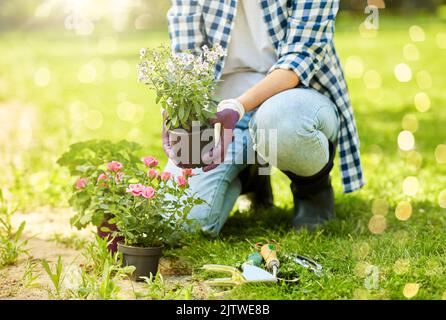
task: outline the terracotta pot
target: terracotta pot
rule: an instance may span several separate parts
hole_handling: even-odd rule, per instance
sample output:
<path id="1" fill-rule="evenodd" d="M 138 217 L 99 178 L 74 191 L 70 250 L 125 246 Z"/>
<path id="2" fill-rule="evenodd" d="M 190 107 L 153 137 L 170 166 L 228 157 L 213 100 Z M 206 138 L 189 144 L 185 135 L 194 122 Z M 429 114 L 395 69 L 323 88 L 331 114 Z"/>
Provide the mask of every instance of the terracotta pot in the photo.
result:
<path id="1" fill-rule="evenodd" d="M 188 168 L 195 168 L 202 167 L 207 164 L 202 161 L 201 157 L 203 153 L 209 151 L 213 145 L 215 133 L 213 128 L 205 127 L 193 127 L 192 130 L 187 130 L 179 128 L 168 131 L 170 144 L 175 152 L 176 162 L 180 164 L 181 167 Z"/>
<path id="2" fill-rule="evenodd" d="M 135 270 L 132 274 L 131 278 L 135 281 L 143 281 L 142 277 L 150 277 L 150 275 L 155 276 L 158 271 L 159 261 L 162 254 L 162 250 L 165 246 L 157 247 L 139 247 L 127 246 L 122 243 L 118 243 L 118 250 L 123 253 L 123 262 L 125 266 L 134 266 Z"/>
<path id="3" fill-rule="evenodd" d="M 113 238 L 113 232 L 118 230 L 116 225 L 114 224 L 110 224 L 107 222 L 111 219 L 109 218 L 105 219 L 104 219 L 100 226 L 97 227 L 97 232 L 100 237 L 104 239 L 107 239 L 107 241 L 111 241 L 109 245 L 108 246 L 108 250 L 113 254 L 117 252 L 117 248 L 118 242 L 120 242 L 124 241 L 124 237 L 117 237 Z M 100 230 L 104 227 L 105 227 L 109 229 L 111 231 L 104 231 Z"/>

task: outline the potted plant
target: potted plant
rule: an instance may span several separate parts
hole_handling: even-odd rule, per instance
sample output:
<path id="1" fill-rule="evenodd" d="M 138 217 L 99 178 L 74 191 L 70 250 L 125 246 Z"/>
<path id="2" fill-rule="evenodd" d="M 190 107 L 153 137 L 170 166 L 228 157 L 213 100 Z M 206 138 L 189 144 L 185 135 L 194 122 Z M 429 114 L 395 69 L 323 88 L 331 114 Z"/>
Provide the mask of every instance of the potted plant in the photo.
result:
<path id="1" fill-rule="evenodd" d="M 168 131 L 171 146 L 178 150 L 175 155 L 179 164 L 186 165 L 191 168 L 203 166 L 201 155 L 207 146 L 211 147 L 214 140 L 214 132 L 207 121 L 214 116 L 218 102 L 213 96 L 217 82 L 214 75 L 215 65 L 219 59 L 225 55 L 222 47 L 218 45 L 211 49 L 206 46 L 202 46 L 202 54 L 196 55 L 189 53 L 172 53 L 166 46 L 155 49 L 141 49 L 140 53 L 139 74 L 139 80 L 156 92 L 156 103 L 161 105 L 165 126 Z"/>
<path id="2" fill-rule="evenodd" d="M 113 208 L 115 200 L 114 195 L 111 191 L 114 185 L 120 183 L 126 172 L 132 172 L 141 166 L 140 160 L 141 146 L 135 143 L 126 141 L 122 141 L 115 143 L 105 140 L 90 140 L 88 141 L 76 143 L 71 145 L 68 151 L 63 154 L 58 160 L 58 164 L 67 167 L 74 179 L 72 189 L 72 194 L 69 200 L 69 203 L 75 211 L 75 215 L 70 219 L 71 224 L 80 230 L 91 224 L 95 225 L 98 233 L 102 238 L 106 238 L 110 241 L 109 250 L 113 252 L 117 252 L 117 244 L 122 238 L 114 238 L 113 232 L 116 231 L 116 225 L 112 222 L 113 214 L 111 208 Z M 120 162 L 114 162 L 109 159 L 120 159 Z"/>
<path id="3" fill-rule="evenodd" d="M 112 210 L 114 217 L 110 222 L 117 225 L 116 235 L 124 240 L 118 243 L 118 250 L 123 253 L 123 260 L 126 265 L 136 267 L 132 277 L 136 281 L 157 273 L 159 260 L 161 256 L 164 245 L 178 243 L 188 221 L 187 217 L 193 206 L 204 202 L 191 194 L 188 188 L 188 179 L 192 174 L 191 168 L 183 170 L 183 175 L 174 178 L 169 172 L 158 173 L 157 166 L 158 161 L 152 157 L 146 157 L 142 161 L 150 167 L 148 171 L 135 170 L 123 179 L 124 183 L 113 185 L 112 192 L 117 196 Z"/>

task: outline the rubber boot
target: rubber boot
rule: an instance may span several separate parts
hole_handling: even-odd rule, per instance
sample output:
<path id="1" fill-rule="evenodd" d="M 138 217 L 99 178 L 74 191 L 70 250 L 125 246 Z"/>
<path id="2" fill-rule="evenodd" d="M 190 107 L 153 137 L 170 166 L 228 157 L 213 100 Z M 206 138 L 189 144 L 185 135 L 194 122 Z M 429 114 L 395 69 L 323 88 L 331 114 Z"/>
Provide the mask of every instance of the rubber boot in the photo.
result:
<path id="1" fill-rule="evenodd" d="M 245 169 L 238 175 L 242 185 L 242 190 L 241 194 L 248 194 L 250 195 L 255 209 L 270 208 L 273 204 L 273 195 L 272 191 L 270 175 L 258 175 L 259 165 L 250 165 Z"/>
<path id="2" fill-rule="evenodd" d="M 331 182 L 330 173 L 333 167 L 333 162 L 335 154 L 335 145 L 330 142 L 329 147 L 330 152 L 329 161 L 321 171 L 313 176 L 309 177 L 301 177 L 289 172 L 284 172 L 291 180 L 291 188 L 294 200 L 294 214 L 292 224 L 293 228 L 298 231 L 304 228 L 311 232 L 322 226 L 327 222 L 335 217 L 334 204 L 334 191 Z"/>

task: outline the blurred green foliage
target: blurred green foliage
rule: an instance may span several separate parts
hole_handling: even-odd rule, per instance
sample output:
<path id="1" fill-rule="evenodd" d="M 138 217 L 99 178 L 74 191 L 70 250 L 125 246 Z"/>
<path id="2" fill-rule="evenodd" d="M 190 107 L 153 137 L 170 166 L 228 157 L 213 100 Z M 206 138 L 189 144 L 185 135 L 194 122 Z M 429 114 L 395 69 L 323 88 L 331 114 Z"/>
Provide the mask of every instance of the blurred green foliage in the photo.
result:
<path id="1" fill-rule="evenodd" d="M 186 256 L 196 269 L 205 263 L 235 264 L 244 260 L 251 249 L 243 240 L 262 241 L 266 238 L 278 240 L 286 252 L 298 252 L 316 259 L 329 271 L 325 277 L 315 279 L 311 274 L 302 274 L 302 286 L 244 286 L 232 292 L 231 298 L 338 299 L 353 298 L 387 298 L 404 299 L 402 289 L 407 282 L 418 282 L 421 286 L 417 299 L 440 299 L 446 287 L 445 268 L 445 210 L 440 205 L 440 192 L 446 188 L 446 159 L 436 151 L 440 144 L 446 145 L 444 125 L 446 121 L 446 85 L 444 56 L 446 48 L 445 22 L 432 16 L 396 17 L 383 10 L 380 14 L 380 30 L 374 31 L 360 29 L 364 16 L 343 17 L 338 21 L 335 41 L 347 78 L 361 140 L 361 150 L 367 184 L 363 190 L 350 195 L 341 194 L 338 169 L 334 173 L 337 219 L 329 224 L 326 230 L 314 235 L 288 233 L 292 209 L 292 200 L 287 178 L 275 170 L 272 175 L 276 207 L 256 214 L 236 212 L 225 225 L 221 239 L 196 241 L 193 245 L 171 253 Z M 51 29 L 22 32 L 17 30 L 0 33 L 0 185 L 14 194 L 27 209 L 43 205 L 66 206 L 72 182 L 68 172 L 57 165 L 56 161 L 71 143 L 92 139 L 130 140 L 141 144 L 146 152 L 166 161 L 161 145 L 161 115 L 153 94 L 136 81 L 136 67 L 140 48 L 169 44 L 166 29 L 159 31 L 136 30 L 118 32 L 114 29 L 96 28 L 91 36 L 80 36 L 60 26 Z M 372 234 L 369 229 L 375 199 L 382 199 L 389 206 L 385 212 L 386 230 L 381 234 Z M 371 264 L 379 267 L 380 290 L 365 291 L 362 266 Z M 408 128 L 414 132 L 415 148 L 407 153 L 399 150 L 397 142 L 399 133 Z M 401 221 L 395 217 L 394 210 L 401 201 L 410 201 L 414 212 L 408 221 Z M 421 186 L 414 196 L 404 194 L 402 186 L 406 177 L 416 177 Z M 410 69 L 410 81 L 401 83 L 395 76 L 395 67 L 403 63 Z M 429 109 L 422 113 L 416 108 L 414 98 L 421 92 L 429 97 Z M 406 273 L 397 268 L 400 261 L 410 264 Z M 417 126 L 409 126 L 403 121 L 409 114 Z M 204 278 L 204 274 L 197 271 L 197 278 Z M 367 250 L 357 249 L 362 243 Z"/>

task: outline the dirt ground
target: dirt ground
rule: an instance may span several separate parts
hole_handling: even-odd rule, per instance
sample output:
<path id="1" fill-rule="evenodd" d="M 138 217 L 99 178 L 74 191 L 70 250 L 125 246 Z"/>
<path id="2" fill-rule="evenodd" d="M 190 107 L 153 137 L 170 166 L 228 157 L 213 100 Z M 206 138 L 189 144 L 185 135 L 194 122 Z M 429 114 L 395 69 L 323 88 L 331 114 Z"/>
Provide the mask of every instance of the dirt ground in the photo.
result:
<path id="1" fill-rule="evenodd" d="M 16 227 L 23 221 L 27 221 L 23 238 L 28 240 L 27 248 L 29 253 L 21 255 L 16 264 L 0 269 L 0 299 L 23 299 L 28 300 L 33 299 L 49 299 L 48 292 L 52 285 L 48 276 L 43 269 L 40 263 L 41 259 L 46 259 L 52 267 L 60 255 L 64 267 L 82 264 L 81 252 L 54 239 L 55 234 L 63 235 L 64 238 L 72 236 L 77 239 L 84 239 L 89 240 L 93 239 L 93 228 L 81 231 L 71 228 L 69 221 L 71 214 L 68 210 L 49 210 L 43 209 L 35 212 L 23 214 L 18 213 L 13 216 L 13 223 Z M 198 282 L 193 280 L 191 275 L 172 275 L 172 260 L 162 258 L 160 262 L 160 271 L 167 286 L 174 283 L 186 286 L 193 285 L 192 298 L 199 299 L 205 299 L 208 295 L 208 289 Z M 119 297 L 123 299 L 135 299 L 134 290 L 140 293 L 143 289 L 143 284 L 127 280 L 121 280 L 117 283 L 121 288 Z M 39 275 L 33 287 L 25 287 L 23 279 L 28 261 L 35 262 L 35 274 Z"/>

